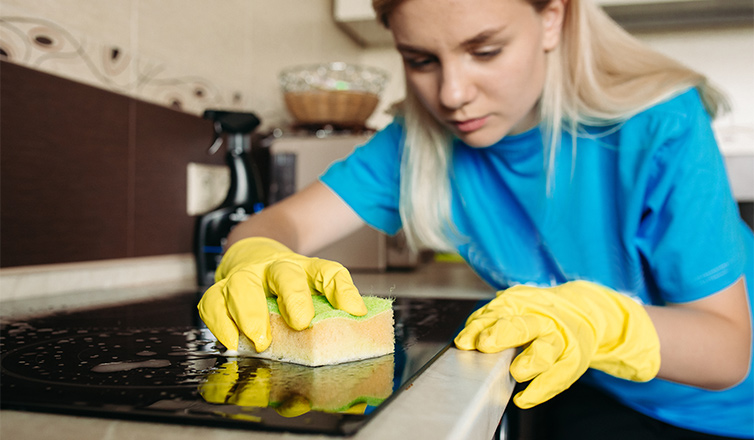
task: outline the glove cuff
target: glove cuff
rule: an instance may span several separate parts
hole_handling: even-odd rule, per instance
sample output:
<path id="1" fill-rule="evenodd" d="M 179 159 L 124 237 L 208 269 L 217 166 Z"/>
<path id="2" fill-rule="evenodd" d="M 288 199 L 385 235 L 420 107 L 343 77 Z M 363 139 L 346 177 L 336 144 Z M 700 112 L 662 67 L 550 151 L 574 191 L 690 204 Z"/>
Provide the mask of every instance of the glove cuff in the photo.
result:
<path id="1" fill-rule="evenodd" d="M 283 253 L 293 253 L 290 249 L 281 243 L 273 239 L 265 237 L 251 237 L 240 240 L 229 247 L 223 256 L 221 262 L 216 270 L 215 277 L 216 282 L 227 277 L 227 276 L 236 271 L 239 266 L 268 261 L 272 260 L 274 256 Z"/>
<path id="2" fill-rule="evenodd" d="M 617 377 L 633 381 L 644 382 L 651 380 L 657 375 L 660 365 L 660 341 L 653 323 L 644 307 L 632 298 L 600 285 L 583 281 L 578 281 L 567 284 L 577 284 L 575 291 L 590 297 L 604 314 L 606 320 L 603 334 L 599 337 L 599 344 L 589 366 Z"/>

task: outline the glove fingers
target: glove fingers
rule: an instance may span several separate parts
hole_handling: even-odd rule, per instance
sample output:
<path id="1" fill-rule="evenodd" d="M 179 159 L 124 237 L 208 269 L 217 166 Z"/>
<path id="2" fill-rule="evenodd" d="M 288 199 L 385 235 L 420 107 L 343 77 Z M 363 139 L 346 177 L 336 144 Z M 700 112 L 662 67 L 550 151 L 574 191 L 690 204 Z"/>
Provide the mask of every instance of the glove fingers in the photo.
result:
<path id="1" fill-rule="evenodd" d="M 280 260 L 269 265 L 266 270 L 266 276 L 268 287 L 271 293 L 277 295 L 277 301 L 281 315 L 289 326 L 295 330 L 303 330 L 309 326 L 314 316 L 314 307 L 311 298 L 311 293 L 307 279 L 306 273 L 302 267 L 294 261 Z"/>
<path id="2" fill-rule="evenodd" d="M 334 308 L 339 309 L 356 316 L 361 316 L 366 315 L 367 309 L 362 298 L 354 284 L 350 274 L 347 269 L 337 262 L 314 258 L 310 258 L 307 262 L 306 270 L 310 277 L 313 289 L 318 292 L 325 295 L 329 302 Z"/>
<path id="3" fill-rule="evenodd" d="M 229 312 L 223 292 L 226 282 L 225 280 L 221 280 L 209 288 L 202 297 L 198 305 L 198 309 L 200 317 L 207 326 L 210 331 L 220 343 L 228 349 L 233 350 L 237 350 L 238 346 L 239 330 Z"/>
<path id="4" fill-rule="evenodd" d="M 239 270 L 229 277 L 223 289 L 223 293 L 229 314 L 240 330 L 254 345 L 257 352 L 262 352 L 269 347 L 272 337 L 266 297 L 262 281 L 256 272 L 244 270 Z"/>
<path id="5" fill-rule="evenodd" d="M 491 325 L 479 333 L 477 340 L 477 349 L 483 352 L 490 353 L 502 351 L 509 348 L 519 347 L 529 343 L 541 335 L 548 331 L 549 320 L 545 318 L 535 315 L 525 315 L 521 316 L 503 316 L 498 319 Z"/>
<path id="6" fill-rule="evenodd" d="M 481 332 L 494 324 L 497 320 L 496 318 L 481 314 L 473 320 L 468 320 L 466 325 L 454 340 L 456 347 L 463 350 L 475 350 L 477 347 L 478 338 Z"/>
<path id="7" fill-rule="evenodd" d="M 531 291 L 537 289 L 532 287 L 521 285 L 517 285 L 506 290 L 497 292 L 497 297 L 490 302 L 473 312 L 467 319 L 466 324 L 484 314 L 500 317 L 518 315 L 524 313 L 525 307 L 530 299 L 527 296 L 521 305 L 520 301 L 521 295 L 526 295 Z"/>
<path id="8" fill-rule="evenodd" d="M 564 354 L 547 369 L 533 379 L 525 389 L 514 397 L 514 403 L 521 408 L 526 409 L 548 400 L 568 388 L 585 373 L 588 367 L 588 360 L 583 357 L 578 349 L 568 345 L 568 341 L 565 341 L 566 346 Z"/>
<path id="9" fill-rule="evenodd" d="M 563 354 L 565 347 L 564 341 L 560 334 L 556 332 L 552 332 L 540 336 L 536 339 L 514 359 L 510 367 L 510 373 L 518 383 L 529 381 L 552 367 Z"/>
<path id="10" fill-rule="evenodd" d="M 520 408 L 525 409 L 533 407 L 550 399 L 568 388 L 582 375 L 584 371 L 577 373 L 569 369 L 561 370 L 557 364 L 553 368 L 545 372 L 533 379 L 525 389 L 514 396 L 514 403 Z"/>

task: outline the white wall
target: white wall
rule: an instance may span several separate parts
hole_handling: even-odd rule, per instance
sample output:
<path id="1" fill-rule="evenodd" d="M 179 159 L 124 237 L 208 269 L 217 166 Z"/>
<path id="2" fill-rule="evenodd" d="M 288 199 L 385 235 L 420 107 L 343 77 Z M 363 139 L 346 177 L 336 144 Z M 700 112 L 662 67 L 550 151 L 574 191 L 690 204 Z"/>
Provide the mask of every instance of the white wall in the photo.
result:
<path id="1" fill-rule="evenodd" d="M 675 58 L 708 76 L 712 82 L 726 92 L 732 104 L 733 112 L 717 121 L 719 126 L 732 125 L 754 127 L 754 27 L 734 27 L 732 28 L 712 28 L 660 33 L 640 33 L 636 36 L 659 51 Z"/>

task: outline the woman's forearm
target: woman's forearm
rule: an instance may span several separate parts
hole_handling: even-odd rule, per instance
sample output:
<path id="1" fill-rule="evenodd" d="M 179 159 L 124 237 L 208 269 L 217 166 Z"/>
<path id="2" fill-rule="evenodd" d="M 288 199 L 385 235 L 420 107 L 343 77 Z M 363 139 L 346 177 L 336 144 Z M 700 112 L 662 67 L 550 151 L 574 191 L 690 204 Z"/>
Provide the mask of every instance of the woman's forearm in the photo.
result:
<path id="1" fill-rule="evenodd" d="M 708 389 L 719 390 L 733 386 L 745 378 L 749 369 L 751 352 L 751 320 L 744 281 L 742 279 L 731 286 L 710 297 L 687 304 L 677 304 L 661 307 L 646 307 L 656 329 L 661 343 L 661 365 L 658 377 L 672 381 Z"/>
<path id="2" fill-rule="evenodd" d="M 295 252 L 305 254 L 309 254 L 355 231 L 364 224 L 360 217 L 341 199 L 323 184 L 317 181 L 300 191 L 252 216 L 232 230 L 228 238 L 227 247 L 244 238 L 255 236 L 264 236 L 280 242 Z"/>
<path id="3" fill-rule="evenodd" d="M 248 237 L 261 236 L 274 239 L 285 245 L 296 252 L 299 247 L 297 230 L 289 221 L 284 212 L 273 205 L 272 207 L 264 209 L 261 213 L 254 215 L 242 223 L 233 228 L 228 237 L 227 248 L 236 242 Z"/>

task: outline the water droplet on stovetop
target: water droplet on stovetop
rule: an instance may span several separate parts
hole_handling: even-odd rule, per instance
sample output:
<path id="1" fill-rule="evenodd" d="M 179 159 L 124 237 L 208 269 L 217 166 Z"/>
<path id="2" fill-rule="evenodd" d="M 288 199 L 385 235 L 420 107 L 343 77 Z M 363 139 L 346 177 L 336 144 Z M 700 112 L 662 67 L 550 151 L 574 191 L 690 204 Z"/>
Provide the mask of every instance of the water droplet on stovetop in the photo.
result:
<path id="1" fill-rule="evenodd" d="M 92 368 L 91 371 L 99 373 L 109 373 L 113 372 L 126 371 L 139 368 L 162 368 L 170 366 L 171 362 L 169 360 L 157 359 L 151 359 L 146 361 L 117 362 L 103 363 Z"/>

